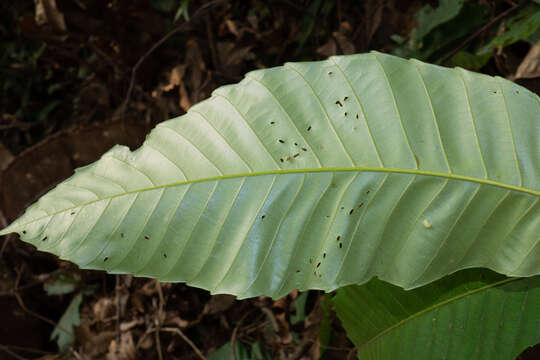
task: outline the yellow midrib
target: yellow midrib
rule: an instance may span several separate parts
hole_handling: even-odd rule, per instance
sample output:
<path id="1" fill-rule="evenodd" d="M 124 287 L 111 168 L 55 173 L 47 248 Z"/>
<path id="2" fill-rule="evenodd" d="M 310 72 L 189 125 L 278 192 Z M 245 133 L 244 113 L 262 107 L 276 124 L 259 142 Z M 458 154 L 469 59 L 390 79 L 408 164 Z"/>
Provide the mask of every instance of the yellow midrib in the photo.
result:
<path id="1" fill-rule="evenodd" d="M 163 188 L 190 184 L 211 181 L 215 181 L 238 178 L 271 175 L 300 174 L 307 173 L 355 172 L 369 172 L 392 173 L 438 177 L 448 179 L 471 182 L 498 187 L 537 196 L 540 196 L 540 190 L 536 190 L 525 188 L 521 186 L 513 185 L 487 179 L 479 178 L 457 174 L 431 171 L 416 169 L 390 168 L 370 167 L 334 167 L 330 168 L 311 168 L 289 169 L 279 169 L 266 171 L 225 175 L 196 179 L 144 188 L 124 192 L 111 195 L 68 208 L 62 210 L 33 220 L 30 222 L 17 226 L 22 227 L 30 223 L 67 211 L 101 201 L 139 192 L 150 191 Z M 2 230 L 0 235 L 7 234 Z"/>

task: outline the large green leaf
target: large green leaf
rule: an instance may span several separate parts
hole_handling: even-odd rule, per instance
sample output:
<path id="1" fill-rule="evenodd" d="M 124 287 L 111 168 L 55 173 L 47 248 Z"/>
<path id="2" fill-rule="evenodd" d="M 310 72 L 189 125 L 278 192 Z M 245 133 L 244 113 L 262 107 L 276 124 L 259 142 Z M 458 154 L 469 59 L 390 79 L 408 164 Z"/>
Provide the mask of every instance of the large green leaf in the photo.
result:
<path id="1" fill-rule="evenodd" d="M 334 299 L 335 308 L 349 337 L 357 347 L 359 359 L 401 359 L 406 354 L 414 354 L 414 359 L 513 359 L 528 347 L 540 342 L 540 277 L 522 278 L 506 278 L 491 272 L 474 269 L 460 272 L 421 288 L 407 291 L 376 279 L 360 286 L 349 286 L 338 290 L 338 294 Z"/>
<path id="2" fill-rule="evenodd" d="M 94 164 L 82 168 L 30 207 L 25 214 L 0 233 L 18 232 L 23 240 L 86 268 L 154 277 L 164 281 L 181 281 L 219 293 L 231 293 L 245 298 L 263 293 L 277 298 L 295 288 L 331 290 L 347 284 L 363 283 L 374 276 L 406 288 L 416 287 L 467 267 L 488 267 L 506 275 L 525 276 L 540 274 L 540 184 L 540 100 L 535 94 L 505 79 L 441 67 L 373 52 L 368 54 L 334 57 L 322 62 L 290 63 L 282 67 L 250 72 L 240 84 L 218 88 L 209 99 L 191 108 L 187 115 L 159 124 L 149 135 L 141 148 L 134 152 L 117 145 Z"/>

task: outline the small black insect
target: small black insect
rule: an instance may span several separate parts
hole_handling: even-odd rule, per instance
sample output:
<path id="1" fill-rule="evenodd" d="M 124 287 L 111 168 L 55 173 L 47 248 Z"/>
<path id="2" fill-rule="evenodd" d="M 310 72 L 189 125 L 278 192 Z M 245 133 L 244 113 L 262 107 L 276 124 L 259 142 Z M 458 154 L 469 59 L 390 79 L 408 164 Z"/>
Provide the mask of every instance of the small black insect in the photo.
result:
<path id="1" fill-rule="evenodd" d="M 323 259 L 326 258 L 326 253 L 323 253 Z"/>
<path id="2" fill-rule="evenodd" d="M 75 211 L 71 212 L 71 215 L 74 215 L 75 213 Z"/>
<path id="3" fill-rule="evenodd" d="M 109 260 L 108 259 L 110 258 L 106 257 L 102 260 L 105 262 Z"/>
<path id="4" fill-rule="evenodd" d="M 273 121 L 270 122 L 271 126 L 272 125 L 276 123 Z"/>
<path id="5" fill-rule="evenodd" d="M 339 246 L 340 250 L 343 246 L 343 245 L 340 241 Z"/>
<path id="6" fill-rule="evenodd" d="M 42 240 L 43 242 L 47 240 L 47 237 L 44 237 Z"/>
<path id="7" fill-rule="evenodd" d="M 321 262 L 319 262 L 316 267 L 319 268 L 321 264 Z"/>
<path id="8" fill-rule="evenodd" d="M 167 254 L 165 252 L 163 255 L 164 258 L 167 258 Z"/>
<path id="9" fill-rule="evenodd" d="M 124 233 L 120 233 L 120 237 L 123 238 L 124 237 Z"/>
<path id="10" fill-rule="evenodd" d="M 303 147 L 302 148 L 303 151 L 307 151 L 307 148 Z"/>
<path id="11" fill-rule="evenodd" d="M 339 241 L 341 237 L 339 234 L 336 239 L 336 241 Z"/>
<path id="12" fill-rule="evenodd" d="M 334 103 L 337 105 L 341 106 L 342 107 L 343 106 L 341 102 L 338 100 Z"/>
<path id="13" fill-rule="evenodd" d="M 329 70 L 328 75 L 332 75 L 333 73 L 334 72 L 330 71 Z"/>
<path id="14" fill-rule="evenodd" d="M 297 153 L 292 156 L 295 158 L 299 156 L 300 155 Z"/>
<path id="15" fill-rule="evenodd" d="M 345 111 L 344 116 L 347 116 L 348 113 L 346 112 Z"/>
<path id="16" fill-rule="evenodd" d="M 353 213 L 354 209 L 354 208 L 349 211 L 349 215 L 351 215 Z"/>
<path id="17" fill-rule="evenodd" d="M 150 236 L 145 235 L 144 238 L 147 240 L 151 239 L 148 237 Z"/>
<path id="18" fill-rule="evenodd" d="M 280 160 L 283 164 L 284 161 L 283 158 L 280 158 Z"/>
<path id="19" fill-rule="evenodd" d="M 356 119 L 359 119 L 359 115 L 357 113 L 356 115 Z"/>
<path id="20" fill-rule="evenodd" d="M 345 96 L 343 100 L 346 101 L 348 98 L 348 96 Z"/>
<path id="21" fill-rule="evenodd" d="M 264 219 L 265 217 L 265 215 L 263 215 L 262 214 L 261 219 Z"/>
<path id="22" fill-rule="evenodd" d="M 285 142 L 281 139 L 278 140 L 278 141 L 283 144 Z"/>
<path id="23" fill-rule="evenodd" d="M 312 127 L 310 125 L 307 129 L 307 131 L 310 131 Z"/>
<path id="24" fill-rule="evenodd" d="M 24 230 L 23 229 L 22 234 L 26 234 L 26 230 Z"/>
<path id="25" fill-rule="evenodd" d="M 297 268 L 296 273 L 299 273 L 301 271 L 298 269 Z"/>

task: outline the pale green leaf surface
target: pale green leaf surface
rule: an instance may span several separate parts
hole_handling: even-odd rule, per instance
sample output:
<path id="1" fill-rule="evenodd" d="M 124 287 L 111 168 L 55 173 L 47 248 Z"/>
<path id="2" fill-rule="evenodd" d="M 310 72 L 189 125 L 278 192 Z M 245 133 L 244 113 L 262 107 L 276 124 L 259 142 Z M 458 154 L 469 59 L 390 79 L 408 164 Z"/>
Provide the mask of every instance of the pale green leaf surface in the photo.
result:
<path id="1" fill-rule="evenodd" d="M 540 207 L 537 202 L 540 191 L 540 101 L 535 94 L 505 79 L 436 66 L 374 52 L 367 54 L 334 57 L 322 62 L 289 63 L 282 67 L 250 72 L 241 83 L 216 89 L 211 98 L 192 107 L 186 115 L 160 124 L 150 133 L 141 148 L 131 153 L 125 146 L 116 146 L 95 163 L 76 170 L 76 174 L 49 192 L 0 234 L 18 232 L 23 240 L 86 268 L 153 277 L 163 281 L 180 281 L 215 292 L 247 297 L 264 294 L 278 298 L 295 288 L 332 290 L 340 286 L 366 282 L 374 276 L 406 288 L 417 287 L 464 268 L 487 267 L 508 275 L 525 276 L 540 274 Z"/>
<path id="2" fill-rule="evenodd" d="M 74 342 L 75 337 L 74 332 L 74 328 L 80 324 L 80 316 L 79 312 L 82 299 L 82 294 L 78 293 L 72 300 L 62 316 L 58 322 L 58 325 L 54 329 L 50 337 L 51 340 L 56 340 L 59 350 L 66 351 L 70 345 Z"/>
<path id="3" fill-rule="evenodd" d="M 376 279 L 360 286 L 351 286 L 340 289 L 334 299 L 335 309 L 349 337 L 357 348 L 359 359 L 401 359 L 406 354 L 414 354 L 414 359 L 457 359 L 513 359 L 528 347 L 540 343 L 540 277 L 520 278 L 509 278 L 484 270 L 473 269 L 460 272 L 420 288 L 408 291 Z"/>

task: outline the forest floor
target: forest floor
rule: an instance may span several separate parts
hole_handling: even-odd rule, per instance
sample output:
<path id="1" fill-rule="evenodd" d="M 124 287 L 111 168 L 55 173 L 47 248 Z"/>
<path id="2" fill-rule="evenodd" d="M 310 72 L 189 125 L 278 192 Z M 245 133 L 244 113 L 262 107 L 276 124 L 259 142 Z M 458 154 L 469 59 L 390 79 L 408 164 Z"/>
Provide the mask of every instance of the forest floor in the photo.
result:
<path id="1" fill-rule="evenodd" d="M 0 69 L 2 88 L 0 99 L 0 223 L 2 227 L 17 218 L 25 208 L 58 182 L 70 176 L 75 168 L 91 163 L 114 144 L 124 144 L 135 150 L 143 141 L 146 133 L 159 122 L 184 114 L 190 106 L 208 97 L 217 86 L 237 82 L 250 70 L 281 65 L 288 61 L 320 60 L 335 54 L 351 54 L 373 50 L 414 56 L 444 65 L 459 65 L 515 80 L 539 93 L 540 86 L 539 54 L 530 59 L 535 45 L 523 38 L 491 48 L 487 57 L 460 58 L 454 55 L 475 44 L 485 44 L 504 29 L 505 21 L 515 14 L 512 1 L 473 1 L 483 14 L 467 22 L 471 27 L 448 42 L 426 38 L 424 48 L 403 48 L 403 40 L 418 36 L 419 12 L 425 5 L 437 6 L 437 1 L 401 0 L 367 0 L 363 2 L 332 0 L 297 1 L 281 0 L 266 1 L 106 0 L 25 0 L 0 3 Z M 220 348 L 224 359 L 236 348 L 236 359 L 258 358 L 307 359 L 351 359 L 357 356 L 338 320 L 324 305 L 325 294 L 317 291 L 301 294 L 296 291 L 279 300 L 262 297 L 239 301 L 227 295 L 210 296 L 208 292 L 181 284 L 159 283 L 151 279 L 81 270 L 74 265 L 37 250 L 12 236 L 0 238 L 0 359 L 197 359 L 209 357 Z M 58 346 L 67 349 L 63 356 Z M 54 330 L 60 335 L 51 339 Z"/>

